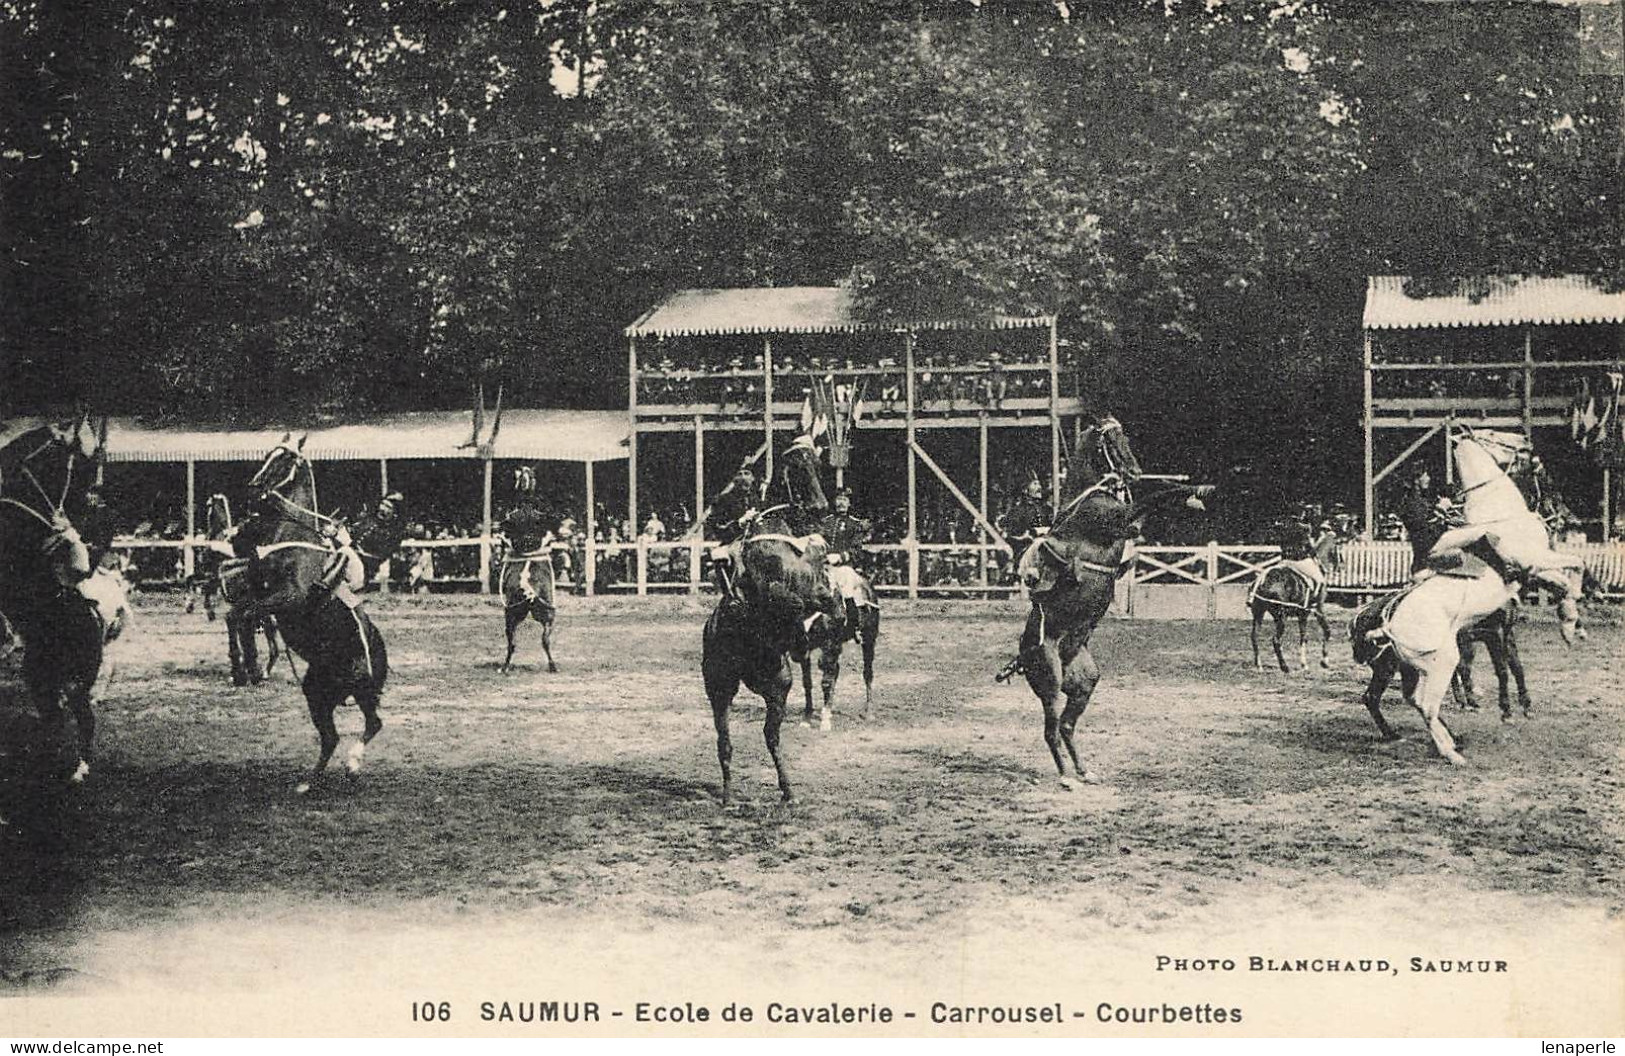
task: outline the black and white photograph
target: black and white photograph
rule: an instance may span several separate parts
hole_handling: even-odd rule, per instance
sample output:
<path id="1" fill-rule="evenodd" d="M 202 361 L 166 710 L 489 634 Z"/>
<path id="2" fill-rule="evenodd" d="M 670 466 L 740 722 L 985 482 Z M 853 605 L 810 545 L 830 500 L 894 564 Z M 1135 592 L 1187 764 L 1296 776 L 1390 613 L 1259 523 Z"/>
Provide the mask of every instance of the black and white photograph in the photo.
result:
<path id="1" fill-rule="evenodd" d="M 1625 30 L 1616 0 L 0 0 L 0 1037 L 62 1046 L 118 1037 L 146 1053 L 183 1038 L 1394 1038 L 1609 1039 L 1625 1026 Z"/>

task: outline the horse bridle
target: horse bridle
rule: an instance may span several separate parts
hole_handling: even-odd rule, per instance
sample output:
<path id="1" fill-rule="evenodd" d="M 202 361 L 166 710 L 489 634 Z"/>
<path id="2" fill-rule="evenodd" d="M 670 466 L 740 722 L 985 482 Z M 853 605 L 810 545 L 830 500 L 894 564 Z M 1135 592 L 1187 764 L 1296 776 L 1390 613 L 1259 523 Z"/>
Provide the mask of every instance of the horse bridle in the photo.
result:
<path id="1" fill-rule="evenodd" d="M 1132 505 L 1132 492 L 1129 479 L 1122 471 L 1110 448 L 1105 442 L 1107 435 L 1114 431 L 1122 432 L 1122 425 L 1115 417 L 1107 416 L 1094 427 L 1096 448 L 1107 468 L 1098 480 L 1072 499 L 1057 513 L 1055 527 L 1062 525 L 1084 500 L 1097 493 L 1107 492 L 1125 505 Z"/>
<path id="2" fill-rule="evenodd" d="M 286 513 L 293 515 L 302 514 L 312 519 L 308 528 L 321 534 L 327 534 L 324 525 L 337 525 L 336 519 L 320 513 L 315 499 L 316 491 L 314 473 L 311 473 L 312 509 L 303 506 L 283 494 L 281 490 L 294 482 L 301 467 L 309 468 L 308 460 L 297 450 L 284 443 L 278 445 L 266 457 L 261 468 L 262 473 L 279 453 L 286 453 L 292 462 L 286 474 L 276 484 L 261 487 L 261 496 L 276 499 Z M 297 516 L 290 516 L 289 519 L 298 524 Z"/>
<path id="3" fill-rule="evenodd" d="M 1527 438 L 1522 438 L 1517 442 L 1509 442 L 1492 435 L 1479 435 L 1469 426 L 1461 426 L 1464 433 L 1463 438 L 1468 439 L 1481 447 L 1494 447 L 1515 457 L 1521 454 L 1532 453 L 1532 447 Z M 1462 489 L 1461 494 L 1464 496 L 1492 482 L 1497 478 L 1493 477 Z M 1503 473 L 1511 477 L 1507 470 L 1508 463 L 1498 462 L 1496 463 Z"/>

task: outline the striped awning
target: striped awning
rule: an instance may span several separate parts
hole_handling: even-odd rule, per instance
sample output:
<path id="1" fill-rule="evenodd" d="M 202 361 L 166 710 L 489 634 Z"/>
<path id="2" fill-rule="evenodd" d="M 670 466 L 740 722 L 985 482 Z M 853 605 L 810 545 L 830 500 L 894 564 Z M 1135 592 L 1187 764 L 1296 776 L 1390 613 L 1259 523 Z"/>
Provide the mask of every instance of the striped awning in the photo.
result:
<path id="1" fill-rule="evenodd" d="M 1363 324 L 1366 329 L 1389 329 L 1614 323 L 1625 322 L 1625 291 L 1608 292 L 1597 279 L 1582 274 L 1551 277 L 1498 276 L 1460 282 L 1458 291 L 1446 295 L 1414 297 L 1404 292 L 1409 279 L 1401 276 L 1377 276 L 1369 278 Z"/>
<path id="2" fill-rule="evenodd" d="M 916 322 L 878 321 L 864 318 L 858 311 L 855 295 L 851 290 L 835 287 L 781 287 L 733 289 L 692 289 L 675 292 L 646 313 L 624 331 L 628 337 L 661 337 L 757 334 L 808 334 L 881 332 L 901 330 L 977 330 L 1049 327 L 1052 320 L 1050 316 L 1022 317 L 996 315 L 979 318 L 925 320 Z"/>
<path id="3" fill-rule="evenodd" d="M 479 449 L 462 446 L 470 439 L 472 428 L 469 412 L 422 412 L 370 418 L 309 429 L 234 429 L 154 426 L 121 417 L 109 420 L 106 457 L 111 462 L 248 461 L 259 460 L 289 432 L 306 436 L 303 453 L 317 461 L 480 458 Z M 493 453 L 496 458 L 578 462 L 627 459 L 628 418 L 624 412 L 540 409 L 505 409 Z M 25 420 L 0 424 L 0 437 L 11 431 Z M 486 433 L 493 422 L 487 415 Z"/>

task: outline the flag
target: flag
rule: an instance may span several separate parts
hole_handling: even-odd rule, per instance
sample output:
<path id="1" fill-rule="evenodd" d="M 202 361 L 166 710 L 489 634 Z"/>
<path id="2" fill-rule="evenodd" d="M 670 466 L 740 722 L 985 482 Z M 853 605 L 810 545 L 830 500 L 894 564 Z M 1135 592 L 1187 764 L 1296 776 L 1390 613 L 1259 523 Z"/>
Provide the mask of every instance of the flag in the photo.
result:
<path id="1" fill-rule="evenodd" d="M 829 429 L 832 413 L 830 390 L 827 379 L 814 379 L 803 402 L 800 421 L 802 433 L 816 440 L 822 437 Z"/>

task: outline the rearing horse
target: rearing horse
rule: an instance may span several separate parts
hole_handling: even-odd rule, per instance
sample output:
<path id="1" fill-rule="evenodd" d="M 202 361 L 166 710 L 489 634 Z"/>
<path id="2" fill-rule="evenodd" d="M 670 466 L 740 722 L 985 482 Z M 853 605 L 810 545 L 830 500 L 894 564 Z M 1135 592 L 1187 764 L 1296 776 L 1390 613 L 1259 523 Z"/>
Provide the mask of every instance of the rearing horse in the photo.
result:
<path id="1" fill-rule="evenodd" d="M 291 447 L 286 436 L 267 456 L 248 484 L 255 495 L 255 510 L 238 535 L 240 545 L 253 548 L 248 578 L 253 592 L 241 607 L 243 620 L 254 620 L 273 614 L 287 646 L 309 664 L 301 686 L 320 742 L 320 753 L 310 779 L 295 788 L 302 795 L 321 774 L 340 742 L 333 718 L 335 709 L 353 696 L 366 721 L 363 735 L 350 751 L 345 765 L 352 775 L 360 771 L 367 745 L 383 727 L 378 712 L 388 668 L 384 640 L 356 597 L 343 587 L 330 591 L 319 586 L 331 561 L 343 560 L 328 540 L 337 526 L 317 508 L 314 471 L 301 452 L 304 440 Z"/>
<path id="2" fill-rule="evenodd" d="M 742 683 L 765 701 L 764 738 L 773 761 L 783 802 L 792 801 L 792 790 L 780 747 L 780 733 L 793 680 L 791 662 L 845 635 L 843 608 L 830 585 L 821 545 L 798 534 L 809 526 L 811 517 L 827 506 L 818 473 L 816 455 L 810 441 L 803 438 L 794 443 L 782 459 L 784 493 L 792 501 L 752 514 L 739 544 L 740 555 L 733 593 L 723 595 L 703 631 L 702 674 L 713 714 L 722 779 L 722 800 L 725 805 L 731 796 L 729 709 Z"/>
<path id="3" fill-rule="evenodd" d="M 1068 495 L 1049 534 L 1031 545 L 1017 566 L 1032 602 L 1017 657 L 999 677 L 1003 680 L 1020 671 L 1044 708 L 1044 737 L 1065 786 L 1072 787 L 1061 751 L 1063 744 L 1079 780 L 1091 780 L 1074 746 L 1074 730 L 1099 680 L 1101 670 L 1087 647 L 1091 635 L 1110 605 L 1128 541 L 1137 536 L 1145 516 L 1180 499 L 1198 507 L 1214 487 L 1169 484 L 1136 501 L 1130 489 L 1143 473 L 1119 421 L 1106 416 L 1085 430 L 1070 458 L 1066 481 Z"/>
<path id="4" fill-rule="evenodd" d="M 1395 666 L 1400 670 L 1405 698 L 1422 714 L 1439 755 L 1456 766 L 1466 763 L 1439 711 L 1459 662 L 1458 633 L 1501 609 L 1517 594 L 1519 581 L 1527 577 L 1560 587 L 1571 611 L 1560 611 L 1566 640 L 1572 636 L 1577 614 L 1570 578 L 1582 563 L 1551 551 L 1544 523 L 1529 510 L 1522 493 L 1504 468 L 1528 446 L 1523 437 L 1452 429 L 1453 452 L 1463 489 L 1466 525 L 1444 532 L 1429 553 L 1430 566 L 1411 588 L 1362 608 L 1351 626 L 1356 661 L 1373 665 L 1373 677 L 1364 701 L 1385 740 L 1398 739 L 1379 711 L 1380 695 Z"/>
<path id="5" fill-rule="evenodd" d="M 95 730 L 92 693 L 103 662 L 106 628 L 98 609 L 78 589 L 91 574 L 88 550 L 69 516 L 82 509 L 101 444 L 85 415 L 69 429 L 46 424 L 25 430 L 0 449 L 0 609 L 23 644 L 22 675 L 30 697 L 57 744 L 65 734 L 67 711 L 72 710 L 78 730 L 77 761 L 70 780 L 81 781 L 89 772 Z"/>

